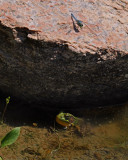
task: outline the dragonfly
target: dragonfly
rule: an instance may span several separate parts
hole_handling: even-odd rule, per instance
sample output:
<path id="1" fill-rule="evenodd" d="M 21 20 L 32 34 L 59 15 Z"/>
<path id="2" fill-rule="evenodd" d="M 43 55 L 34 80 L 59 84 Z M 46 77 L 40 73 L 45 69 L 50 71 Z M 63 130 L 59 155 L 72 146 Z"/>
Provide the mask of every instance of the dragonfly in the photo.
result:
<path id="1" fill-rule="evenodd" d="M 71 12 L 71 17 L 74 18 L 74 19 L 79 27 L 82 28 L 83 27 L 83 23 L 80 19 L 79 21 Z"/>
<path id="2" fill-rule="evenodd" d="M 82 28 L 83 28 L 84 24 L 85 24 L 88 29 L 99 39 L 98 35 L 84 22 L 80 20 L 79 20 L 74 16 L 75 15 L 71 13 L 72 20 L 73 19 L 74 19 L 79 27 Z"/>

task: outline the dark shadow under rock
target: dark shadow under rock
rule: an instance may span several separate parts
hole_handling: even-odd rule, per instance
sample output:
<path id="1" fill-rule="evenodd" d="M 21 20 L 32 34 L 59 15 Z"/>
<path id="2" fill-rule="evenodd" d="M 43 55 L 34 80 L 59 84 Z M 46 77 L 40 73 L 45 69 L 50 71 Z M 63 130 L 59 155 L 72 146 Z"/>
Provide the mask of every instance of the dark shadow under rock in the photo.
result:
<path id="1" fill-rule="evenodd" d="M 27 38 L 28 30 L 24 29 L 15 29 L 21 33 L 17 35 L 26 35 L 24 40 L 23 36 L 20 42 L 16 40 L 13 33 L 11 29 L 8 28 L 1 25 L 0 28 L 0 33 L 1 37 L 0 42 L 0 88 L 1 91 L 10 95 L 31 103 L 49 103 L 55 105 L 69 107 L 74 105 L 74 107 L 80 105 L 83 107 L 105 105 L 121 103 L 127 100 L 128 92 L 128 55 L 120 51 L 109 48 L 105 49 L 97 49 L 94 55 L 88 52 L 87 54 L 72 52 L 65 43 L 59 44 L 51 42 L 46 42 L 42 41 L 34 40 Z"/>

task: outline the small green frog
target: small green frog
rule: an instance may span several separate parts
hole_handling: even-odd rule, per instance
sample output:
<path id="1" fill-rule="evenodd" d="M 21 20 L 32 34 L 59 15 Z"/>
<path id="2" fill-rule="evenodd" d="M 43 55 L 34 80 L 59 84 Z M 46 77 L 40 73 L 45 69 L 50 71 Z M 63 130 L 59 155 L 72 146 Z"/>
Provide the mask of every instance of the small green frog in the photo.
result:
<path id="1" fill-rule="evenodd" d="M 59 113 L 56 117 L 56 122 L 61 125 L 65 127 L 72 127 L 70 126 L 78 127 L 79 125 L 79 121 L 80 119 L 76 117 L 69 113 L 64 113 L 63 112 Z"/>

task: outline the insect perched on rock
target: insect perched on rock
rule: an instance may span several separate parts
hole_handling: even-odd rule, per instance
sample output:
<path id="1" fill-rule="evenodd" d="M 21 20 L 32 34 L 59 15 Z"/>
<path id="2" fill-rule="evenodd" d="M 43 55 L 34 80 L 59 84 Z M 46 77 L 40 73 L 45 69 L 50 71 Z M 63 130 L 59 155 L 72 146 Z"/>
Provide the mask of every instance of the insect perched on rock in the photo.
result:
<path id="1" fill-rule="evenodd" d="M 74 28 L 76 32 L 80 32 L 79 31 L 75 26 L 73 19 L 75 20 L 77 25 L 82 29 L 84 25 L 98 38 L 98 40 L 100 40 L 98 35 L 92 30 L 94 29 L 90 29 L 92 28 L 88 26 L 87 23 L 86 23 L 83 21 L 77 19 L 74 15 L 74 14 L 71 13 L 71 17 L 73 22 Z"/>
<path id="2" fill-rule="evenodd" d="M 80 19 L 79 21 L 71 12 L 71 17 L 74 18 L 74 19 L 79 27 L 82 28 L 83 27 L 83 23 Z"/>

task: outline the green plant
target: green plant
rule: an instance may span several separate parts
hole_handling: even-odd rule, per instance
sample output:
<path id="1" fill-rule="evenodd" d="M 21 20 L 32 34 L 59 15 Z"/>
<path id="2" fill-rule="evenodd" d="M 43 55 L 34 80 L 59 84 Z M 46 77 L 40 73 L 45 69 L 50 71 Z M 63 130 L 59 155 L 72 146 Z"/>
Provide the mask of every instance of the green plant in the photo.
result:
<path id="1" fill-rule="evenodd" d="M 19 137 L 20 131 L 20 127 L 17 127 L 13 129 L 9 132 L 2 138 L 0 148 L 2 148 L 9 145 L 13 144 L 17 139 Z M 4 160 L 3 159 L 0 155 L 0 160 Z"/>
<path id="2" fill-rule="evenodd" d="M 7 107 L 10 101 L 10 96 L 6 98 L 6 102 L 2 116 L 1 122 L 3 123 L 5 113 L 7 109 Z"/>
<path id="3" fill-rule="evenodd" d="M 1 147 L 0 145 L 1 148 L 12 144 L 16 141 L 19 136 L 20 132 L 20 127 L 17 127 L 13 129 L 4 136 L 1 141 Z"/>

